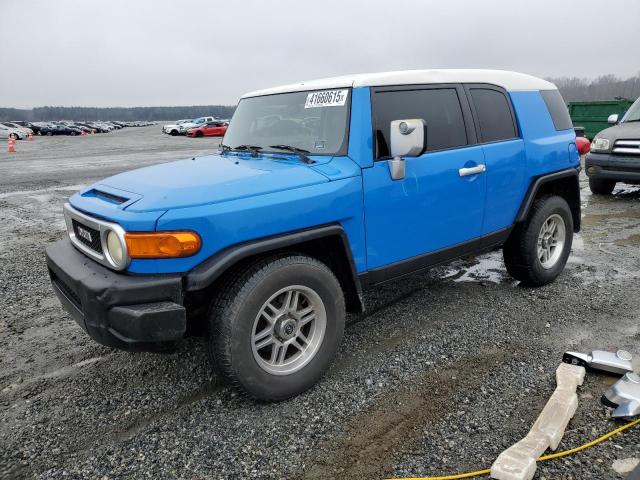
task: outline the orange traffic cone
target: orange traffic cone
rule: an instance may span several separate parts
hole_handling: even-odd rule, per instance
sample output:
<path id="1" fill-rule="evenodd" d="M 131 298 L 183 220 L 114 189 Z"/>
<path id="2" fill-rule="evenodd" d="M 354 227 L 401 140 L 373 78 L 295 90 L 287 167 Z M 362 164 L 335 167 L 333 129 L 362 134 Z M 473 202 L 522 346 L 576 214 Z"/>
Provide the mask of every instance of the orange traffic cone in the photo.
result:
<path id="1" fill-rule="evenodd" d="M 33 135 L 30 133 L 29 132 L 27 139 L 27 140 L 32 141 L 33 139 Z"/>
<path id="2" fill-rule="evenodd" d="M 16 153 L 17 151 L 15 147 L 15 141 L 13 138 L 9 138 L 8 141 L 8 153 Z"/>

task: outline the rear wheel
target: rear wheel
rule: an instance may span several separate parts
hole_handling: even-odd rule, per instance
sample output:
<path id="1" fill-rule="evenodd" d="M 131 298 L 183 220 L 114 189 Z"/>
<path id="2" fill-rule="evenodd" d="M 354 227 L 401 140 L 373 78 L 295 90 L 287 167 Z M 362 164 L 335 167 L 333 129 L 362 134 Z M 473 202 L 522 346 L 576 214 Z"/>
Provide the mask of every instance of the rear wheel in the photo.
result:
<path id="1" fill-rule="evenodd" d="M 603 195 L 607 195 L 611 194 L 616 185 L 616 181 L 607 179 L 589 178 L 589 185 L 590 189 L 593 194 Z"/>
<path id="2" fill-rule="evenodd" d="M 569 206 L 565 200 L 558 196 L 546 196 L 536 200 L 525 222 L 517 226 L 504 247 L 503 254 L 506 267 L 511 276 L 526 285 L 539 286 L 552 282 L 562 271 L 570 254 L 573 236 L 573 222 Z"/>
<path id="3" fill-rule="evenodd" d="M 310 257 L 299 255 L 290 255 L 265 259 L 235 274 L 213 303 L 210 313 L 207 340 L 209 357 L 213 366 L 234 385 L 253 398 L 268 401 L 282 400 L 298 394 L 310 388 L 319 380 L 330 365 L 340 343 L 344 329 L 345 313 L 344 297 L 338 281 L 331 270 L 324 264 Z"/>
<path id="4" fill-rule="evenodd" d="M 172 136 L 176 136 L 180 133 L 178 131 L 174 129 L 175 130 L 171 130 L 170 135 Z"/>

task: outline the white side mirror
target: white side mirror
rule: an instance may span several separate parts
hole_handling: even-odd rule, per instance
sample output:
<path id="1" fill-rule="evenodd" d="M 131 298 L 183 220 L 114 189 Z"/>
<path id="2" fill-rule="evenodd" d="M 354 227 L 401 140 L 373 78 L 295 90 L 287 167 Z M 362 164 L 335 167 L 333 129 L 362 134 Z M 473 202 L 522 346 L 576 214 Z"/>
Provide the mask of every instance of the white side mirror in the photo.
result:
<path id="1" fill-rule="evenodd" d="M 394 180 L 399 180 L 405 178 L 405 160 L 401 157 L 410 156 L 414 157 L 418 156 L 424 152 L 426 143 L 426 122 L 422 119 L 408 119 L 404 120 L 395 120 L 391 122 L 390 129 L 390 152 L 393 158 L 388 161 L 391 177 Z"/>
<path id="2" fill-rule="evenodd" d="M 391 122 L 390 144 L 392 157 L 417 156 L 421 154 L 424 150 L 426 137 L 425 132 L 426 122 L 422 119 L 409 119 L 405 120 L 395 120 Z"/>
<path id="3" fill-rule="evenodd" d="M 619 115 L 617 114 L 611 114 L 608 118 L 608 123 L 613 125 L 617 124 L 619 119 Z"/>

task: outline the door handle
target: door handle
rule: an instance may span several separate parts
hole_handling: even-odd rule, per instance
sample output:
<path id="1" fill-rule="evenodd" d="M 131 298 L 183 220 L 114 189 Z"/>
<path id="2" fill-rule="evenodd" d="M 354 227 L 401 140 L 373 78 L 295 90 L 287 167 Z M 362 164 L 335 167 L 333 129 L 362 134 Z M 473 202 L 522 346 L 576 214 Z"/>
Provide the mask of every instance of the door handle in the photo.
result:
<path id="1" fill-rule="evenodd" d="M 478 174 L 483 173 L 486 171 L 486 167 L 484 164 L 480 164 L 474 167 L 464 168 L 460 168 L 459 171 L 459 176 L 463 177 Z"/>

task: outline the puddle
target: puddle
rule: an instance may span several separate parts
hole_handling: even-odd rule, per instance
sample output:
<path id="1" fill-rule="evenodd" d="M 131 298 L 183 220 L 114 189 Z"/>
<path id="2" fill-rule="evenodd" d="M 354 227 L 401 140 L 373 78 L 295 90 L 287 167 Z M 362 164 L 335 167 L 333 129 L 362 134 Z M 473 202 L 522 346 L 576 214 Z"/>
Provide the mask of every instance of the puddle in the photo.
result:
<path id="1" fill-rule="evenodd" d="M 498 284 L 503 282 L 507 276 L 506 270 L 504 264 L 501 251 L 496 251 L 476 258 L 472 265 L 462 264 L 462 261 L 455 262 L 447 269 L 443 278 L 458 277 L 453 280 L 456 282 L 474 282 L 485 281 Z"/>

